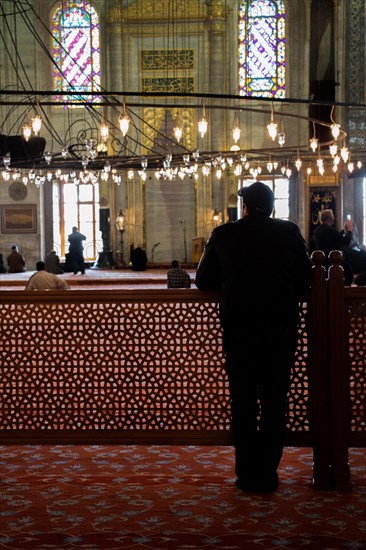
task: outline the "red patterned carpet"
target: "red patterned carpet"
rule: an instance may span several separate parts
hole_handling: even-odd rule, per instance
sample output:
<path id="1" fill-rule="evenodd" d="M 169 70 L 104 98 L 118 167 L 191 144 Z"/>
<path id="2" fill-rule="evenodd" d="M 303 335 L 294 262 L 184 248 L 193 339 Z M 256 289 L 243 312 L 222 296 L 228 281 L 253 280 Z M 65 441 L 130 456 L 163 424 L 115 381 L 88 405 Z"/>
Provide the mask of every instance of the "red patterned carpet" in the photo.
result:
<path id="1" fill-rule="evenodd" d="M 75 549 L 92 550 L 107 549 L 182 550 L 199 549 L 255 550 L 283 549 L 364 550 L 366 546 L 366 472 L 365 449 L 350 449 L 350 459 L 354 493 L 318 492 L 311 488 L 312 454 L 310 449 L 286 448 L 280 471 L 280 486 L 274 495 L 258 495 L 240 492 L 234 485 L 232 447 L 120 446 L 0 446 L 0 549 L 70 550 Z"/>

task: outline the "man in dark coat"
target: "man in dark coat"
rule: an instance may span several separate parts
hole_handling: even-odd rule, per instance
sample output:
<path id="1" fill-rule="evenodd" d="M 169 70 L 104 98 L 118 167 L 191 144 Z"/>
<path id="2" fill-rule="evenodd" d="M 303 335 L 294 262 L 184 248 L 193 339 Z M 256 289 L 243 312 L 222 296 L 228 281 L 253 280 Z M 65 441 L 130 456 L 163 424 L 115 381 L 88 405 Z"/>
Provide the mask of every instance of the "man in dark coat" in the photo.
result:
<path id="1" fill-rule="evenodd" d="M 237 485 L 241 490 L 260 492 L 273 492 L 278 486 L 277 469 L 282 456 L 286 423 L 287 397 L 298 334 L 299 297 L 310 284 L 311 264 L 305 242 L 297 225 L 289 221 L 270 218 L 274 203 L 273 191 L 261 181 L 239 190 L 243 205 L 243 219 L 222 225 L 214 229 L 206 245 L 197 270 L 195 282 L 199 290 L 221 290 L 220 314 L 223 331 L 223 343 L 226 356 L 226 368 L 231 392 L 232 424 L 235 449 Z"/>
<path id="2" fill-rule="evenodd" d="M 77 231 L 77 227 L 72 227 L 72 233 L 68 236 L 69 246 L 69 260 L 72 266 L 74 274 L 75 274 L 79 271 L 83 274 L 85 274 L 85 266 L 83 254 L 83 245 L 82 241 L 87 239 L 84 235 Z"/>
<path id="3" fill-rule="evenodd" d="M 346 285 L 351 285 L 353 278 L 353 268 L 348 253 L 351 254 L 352 250 L 349 245 L 350 245 L 352 237 L 353 221 L 347 220 L 344 225 L 344 229 L 339 231 L 334 227 L 335 219 L 332 209 L 324 209 L 320 215 L 320 223 L 314 231 L 309 247 L 311 253 L 315 250 L 321 250 L 325 255 L 325 267 L 328 268 L 330 264 L 329 257 L 329 253 L 334 250 L 340 250 L 344 255 L 344 259 L 341 264 L 344 270 L 345 282 Z M 355 272 L 357 273 L 363 271 L 366 267 Z"/>

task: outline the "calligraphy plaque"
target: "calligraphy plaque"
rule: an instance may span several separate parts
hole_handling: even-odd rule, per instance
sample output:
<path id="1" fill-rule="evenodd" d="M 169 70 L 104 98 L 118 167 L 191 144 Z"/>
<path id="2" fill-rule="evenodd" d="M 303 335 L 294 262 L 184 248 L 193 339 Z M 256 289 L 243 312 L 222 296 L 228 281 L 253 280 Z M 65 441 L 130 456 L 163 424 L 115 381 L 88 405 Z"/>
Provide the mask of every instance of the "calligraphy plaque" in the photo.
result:
<path id="1" fill-rule="evenodd" d="M 308 182 L 309 186 L 330 186 L 334 187 L 339 185 L 339 181 L 338 174 L 331 174 L 323 175 L 323 176 L 319 174 L 320 175 L 310 175 L 308 179 Z"/>

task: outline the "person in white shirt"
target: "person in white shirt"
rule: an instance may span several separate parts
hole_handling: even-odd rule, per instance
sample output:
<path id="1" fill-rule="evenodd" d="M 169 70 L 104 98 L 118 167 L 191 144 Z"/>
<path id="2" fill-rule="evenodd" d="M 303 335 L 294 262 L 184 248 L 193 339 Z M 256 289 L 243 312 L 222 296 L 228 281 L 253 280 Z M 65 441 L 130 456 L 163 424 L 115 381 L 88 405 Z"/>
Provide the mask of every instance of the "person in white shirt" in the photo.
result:
<path id="1" fill-rule="evenodd" d="M 70 288 L 66 281 L 62 279 L 56 275 L 45 271 L 45 262 L 39 261 L 36 265 L 37 270 L 30 278 L 24 290 L 41 290 L 58 289 L 67 290 Z"/>

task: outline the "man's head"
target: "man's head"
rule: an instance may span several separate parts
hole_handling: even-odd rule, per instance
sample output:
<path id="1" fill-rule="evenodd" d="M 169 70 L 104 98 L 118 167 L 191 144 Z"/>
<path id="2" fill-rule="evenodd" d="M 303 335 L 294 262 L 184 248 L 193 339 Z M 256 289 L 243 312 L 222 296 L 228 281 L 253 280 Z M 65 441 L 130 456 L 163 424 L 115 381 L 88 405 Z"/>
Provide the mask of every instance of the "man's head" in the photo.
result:
<path id="1" fill-rule="evenodd" d="M 45 263 L 43 261 L 39 261 L 36 263 L 36 267 L 37 271 L 45 270 Z"/>
<path id="2" fill-rule="evenodd" d="M 171 264 L 171 267 L 175 269 L 179 267 L 179 262 L 177 260 L 173 260 Z"/>
<path id="3" fill-rule="evenodd" d="M 257 213 L 270 216 L 274 205 L 274 195 L 269 186 L 261 182 L 258 181 L 248 186 L 240 188 L 237 194 L 243 199 L 243 205 L 245 205 L 249 213 Z"/>
<path id="4" fill-rule="evenodd" d="M 12 251 L 17 251 L 17 246 L 15 245 L 14 244 L 11 248 Z"/>
<path id="5" fill-rule="evenodd" d="M 334 215 L 332 209 L 325 209 L 321 211 L 320 218 L 321 223 L 329 225 L 333 225 L 335 220 Z"/>

